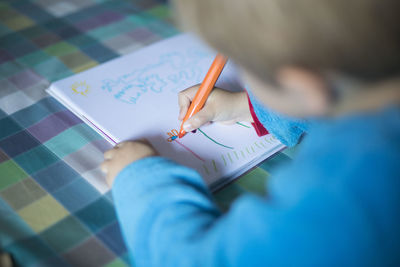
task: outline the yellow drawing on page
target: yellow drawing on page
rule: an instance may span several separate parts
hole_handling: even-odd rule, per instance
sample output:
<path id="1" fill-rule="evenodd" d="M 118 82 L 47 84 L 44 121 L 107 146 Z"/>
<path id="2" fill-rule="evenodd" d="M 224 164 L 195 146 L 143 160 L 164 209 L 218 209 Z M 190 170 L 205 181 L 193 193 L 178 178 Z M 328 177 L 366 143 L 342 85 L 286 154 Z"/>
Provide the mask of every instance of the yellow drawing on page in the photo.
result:
<path id="1" fill-rule="evenodd" d="M 90 86 L 84 81 L 82 82 L 76 82 L 73 84 L 72 84 L 71 88 L 74 93 L 79 94 L 86 97 L 89 92 Z"/>

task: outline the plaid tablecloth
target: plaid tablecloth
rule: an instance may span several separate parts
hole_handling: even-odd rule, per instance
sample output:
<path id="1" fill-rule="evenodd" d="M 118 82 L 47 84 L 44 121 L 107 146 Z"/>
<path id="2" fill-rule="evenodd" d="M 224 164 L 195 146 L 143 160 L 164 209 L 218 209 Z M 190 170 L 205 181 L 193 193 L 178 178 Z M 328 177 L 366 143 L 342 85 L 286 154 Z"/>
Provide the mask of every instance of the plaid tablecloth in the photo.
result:
<path id="1" fill-rule="evenodd" d="M 0 1 L 0 249 L 11 254 L 17 263 L 22 266 L 129 266 L 128 254 L 123 242 L 113 206 L 113 201 L 99 168 L 104 150 L 109 148 L 109 144 L 71 113 L 44 92 L 51 82 L 74 74 L 172 35 L 178 32 L 172 25 L 169 10 L 164 1 L 148 0 L 137 1 L 73 0 L 64 1 L 56 0 L 13 1 Z M 263 186 L 268 176 L 268 171 L 275 166 L 290 159 L 287 151 L 264 163 L 215 195 L 217 202 L 226 210 L 234 198 L 247 191 L 264 193 Z"/>

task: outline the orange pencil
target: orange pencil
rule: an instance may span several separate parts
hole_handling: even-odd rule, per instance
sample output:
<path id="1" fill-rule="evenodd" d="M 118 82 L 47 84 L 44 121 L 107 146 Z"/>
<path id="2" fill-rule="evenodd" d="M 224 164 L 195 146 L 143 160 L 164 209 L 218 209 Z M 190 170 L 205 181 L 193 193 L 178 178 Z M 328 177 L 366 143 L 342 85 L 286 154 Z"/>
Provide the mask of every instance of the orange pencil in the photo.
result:
<path id="1" fill-rule="evenodd" d="M 196 94 L 193 99 L 191 104 L 182 122 L 179 133 L 179 138 L 181 138 L 187 133 L 183 129 L 183 124 L 203 107 L 216 82 L 222 71 L 227 61 L 227 58 L 220 54 L 217 54 L 210 68 L 207 73 Z"/>

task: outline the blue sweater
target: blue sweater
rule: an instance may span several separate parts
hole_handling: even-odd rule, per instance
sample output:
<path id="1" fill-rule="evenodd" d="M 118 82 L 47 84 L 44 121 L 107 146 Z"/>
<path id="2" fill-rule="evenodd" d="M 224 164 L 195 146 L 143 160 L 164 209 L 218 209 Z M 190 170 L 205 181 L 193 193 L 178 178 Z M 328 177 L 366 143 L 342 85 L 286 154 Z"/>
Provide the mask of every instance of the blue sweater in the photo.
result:
<path id="1" fill-rule="evenodd" d="M 249 194 L 237 199 L 228 213 L 222 214 L 213 201 L 209 191 L 197 172 L 160 157 L 145 158 L 129 165 L 117 176 L 112 191 L 122 232 L 135 266 L 334 266 L 383 266 L 400 264 L 400 108 L 389 107 L 378 112 L 351 115 L 337 119 L 319 121 L 310 126 L 300 121 L 291 121 L 268 111 L 253 98 L 255 112 L 263 125 L 284 143 L 290 145 L 297 141 L 303 130 L 308 129 L 295 160 L 275 173 L 267 185 L 269 195 L 265 198 Z"/>

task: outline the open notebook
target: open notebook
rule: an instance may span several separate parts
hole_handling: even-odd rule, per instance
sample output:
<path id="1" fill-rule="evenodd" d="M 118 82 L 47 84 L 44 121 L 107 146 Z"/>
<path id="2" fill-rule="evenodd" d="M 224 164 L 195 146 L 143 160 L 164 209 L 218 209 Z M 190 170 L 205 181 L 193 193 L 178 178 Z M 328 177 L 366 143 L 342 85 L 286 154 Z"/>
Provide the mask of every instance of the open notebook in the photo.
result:
<path id="1" fill-rule="evenodd" d="M 177 92 L 201 82 L 216 54 L 195 37 L 185 34 L 181 34 L 146 47 L 136 52 L 126 55 L 62 80 L 54 82 L 48 90 L 50 94 L 84 121 L 112 144 L 131 139 L 147 138 L 160 154 L 197 170 L 214 191 L 256 165 L 263 160 L 285 147 L 270 135 L 259 137 L 249 123 L 230 125 L 212 124 L 202 127 L 194 133 L 189 133 L 179 140 L 174 138 L 179 130 Z M 217 83 L 218 87 L 234 91 L 243 90 L 233 66 L 229 61 Z"/>

